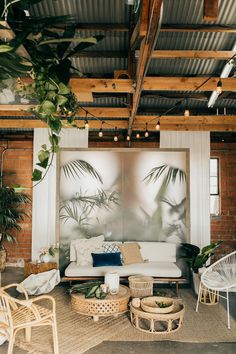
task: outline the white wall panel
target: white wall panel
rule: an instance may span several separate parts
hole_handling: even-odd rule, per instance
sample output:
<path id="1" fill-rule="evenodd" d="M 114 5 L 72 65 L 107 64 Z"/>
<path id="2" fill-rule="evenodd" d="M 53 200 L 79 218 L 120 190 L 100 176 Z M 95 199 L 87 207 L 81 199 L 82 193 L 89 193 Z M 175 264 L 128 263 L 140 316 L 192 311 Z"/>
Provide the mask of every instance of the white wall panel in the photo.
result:
<path id="1" fill-rule="evenodd" d="M 44 180 L 35 187 L 33 189 L 32 223 L 32 259 L 34 260 L 38 259 L 40 248 L 50 245 L 56 242 L 57 238 L 56 231 L 56 204 L 57 178 L 56 174 L 57 168 L 57 162 L 55 156 L 53 164 Z M 88 130 L 84 129 L 82 130 L 70 128 L 72 129 L 65 129 L 62 131 L 60 144 L 61 148 L 88 148 Z M 38 160 L 37 156 L 42 144 L 48 144 L 48 132 L 47 128 L 35 128 L 34 133 L 33 162 L 34 166 Z"/>
<path id="2" fill-rule="evenodd" d="M 210 196 L 209 183 L 210 179 L 209 176 L 210 154 L 210 132 L 193 132 L 161 131 L 160 136 L 160 148 L 190 148 L 190 237 L 191 243 L 195 244 L 201 247 L 209 243 L 210 241 Z"/>

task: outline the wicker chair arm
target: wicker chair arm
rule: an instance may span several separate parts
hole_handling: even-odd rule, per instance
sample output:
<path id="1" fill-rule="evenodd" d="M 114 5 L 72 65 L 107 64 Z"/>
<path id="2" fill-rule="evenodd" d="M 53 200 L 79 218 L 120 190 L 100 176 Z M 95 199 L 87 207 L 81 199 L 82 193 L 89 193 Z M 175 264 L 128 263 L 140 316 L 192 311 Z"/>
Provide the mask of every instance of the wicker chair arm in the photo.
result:
<path id="1" fill-rule="evenodd" d="M 28 300 L 28 296 L 27 292 L 23 286 L 19 284 L 15 283 L 5 286 L 0 288 L 5 291 L 5 290 L 15 287 L 15 288 L 19 288 L 22 292 L 24 295 L 26 299 L 27 300 Z"/>
<path id="2" fill-rule="evenodd" d="M 32 303 L 39 301 L 45 300 L 49 300 L 52 304 L 52 310 L 55 311 L 56 309 L 56 304 L 55 300 L 52 296 L 48 295 L 43 295 L 39 296 L 33 299 L 31 299 Z"/>

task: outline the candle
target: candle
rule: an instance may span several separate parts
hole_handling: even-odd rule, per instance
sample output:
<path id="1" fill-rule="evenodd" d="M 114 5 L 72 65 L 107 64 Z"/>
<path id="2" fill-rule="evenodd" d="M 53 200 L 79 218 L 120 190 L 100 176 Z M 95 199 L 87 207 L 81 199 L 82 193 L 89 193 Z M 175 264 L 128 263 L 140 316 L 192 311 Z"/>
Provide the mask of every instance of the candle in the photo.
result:
<path id="1" fill-rule="evenodd" d="M 105 281 L 104 281 L 107 286 L 108 286 L 109 291 L 113 296 L 113 294 L 117 294 L 119 291 L 119 274 L 116 272 L 109 272 L 105 274 Z"/>

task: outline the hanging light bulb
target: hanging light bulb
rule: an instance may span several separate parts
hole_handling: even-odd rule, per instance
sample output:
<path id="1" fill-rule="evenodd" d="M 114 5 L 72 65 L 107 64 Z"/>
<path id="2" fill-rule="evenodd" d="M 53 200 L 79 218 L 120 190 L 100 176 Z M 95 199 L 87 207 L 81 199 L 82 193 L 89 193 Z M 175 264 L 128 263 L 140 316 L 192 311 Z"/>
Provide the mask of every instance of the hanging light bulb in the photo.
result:
<path id="1" fill-rule="evenodd" d="M 137 133 L 136 136 L 137 139 L 141 138 L 140 137 L 140 133 Z"/>
<path id="2" fill-rule="evenodd" d="M 103 131 L 102 126 L 104 122 L 102 122 L 101 125 L 101 127 L 99 131 L 98 135 L 101 139 L 103 136 Z"/>
<path id="3" fill-rule="evenodd" d="M 158 121 L 155 128 L 156 130 L 160 130 L 160 121 L 158 119 Z"/>
<path id="4" fill-rule="evenodd" d="M 148 126 L 148 123 L 146 123 L 146 129 L 144 135 L 146 138 L 149 137 L 149 134 L 147 126 Z"/>
<path id="5" fill-rule="evenodd" d="M 130 141 L 130 135 L 128 134 L 126 138 L 127 141 Z"/>
<path id="6" fill-rule="evenodd" d="M 86 111 L 85 124 L 85 129 L 89 129 L 89 125 L 87 117 L 88 111 Z"/>
<path id="7" fill-rule="evenodd" d="M 184 115 L 185 117 L 189 117 L 190 116 L 190 112 L 187 106 L 184 111 Z"/>
<path id="8" fill-rule="evenodd" d="M 118 127 L 115 127 L 115 131 L 114 140 L 116 143 L 118 141 L 117 128 Z"/>
<path id="9" fill-rule="evenodd" d="M 186 104 L 184 112 L 184 117 L 189 117 L 190 116 L 190 112 L 188 106 L 188 99 L 186 99 Z"/>
<path id="10" fill-rule="evenodd" d="M 222 82 L 220 79 L 217 84 L 216 91 L 219 95 L 220 94 L 222 93 Z"/>

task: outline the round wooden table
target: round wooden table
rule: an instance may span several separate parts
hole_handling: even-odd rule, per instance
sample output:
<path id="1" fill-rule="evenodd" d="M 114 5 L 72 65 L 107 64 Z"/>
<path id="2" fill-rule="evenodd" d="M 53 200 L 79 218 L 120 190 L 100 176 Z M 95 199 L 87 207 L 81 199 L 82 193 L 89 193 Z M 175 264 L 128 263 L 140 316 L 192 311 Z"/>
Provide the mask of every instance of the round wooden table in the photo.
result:
<path id="1" fill-rule="evenodd" d="M 73 309 L 78 313 L 83 315 L 92 316 L 94 321 L 98 321 L 100 317 L 113 316 L 117 316 L 122 313 L 128 312 L 128 304 L 130 296 L 130 291 L 128 287 L 120 285 L 119 292 L 114 295 L 108 294 L 105 299 L 89 298 L 85 298 L 84 294 L 76 293 L 71 294 L 71 304 Z"/>
<path id="2" fill-rule="evenodd" d="M 185 310 L 184 305 L 181 300 L 177 300 L 170 298 L 170 300 L 174 301 L 174 307 L 172 311 L 168 313 L 152 313 L 143 311 L 141 307 L 135 307 L 130 304 L 130 310 L 131 324 L 136 328 L 141 331 L 148 333 L 156 334 L 171 333 L 178 331 L 182 325 L 184 313 Z"/>

